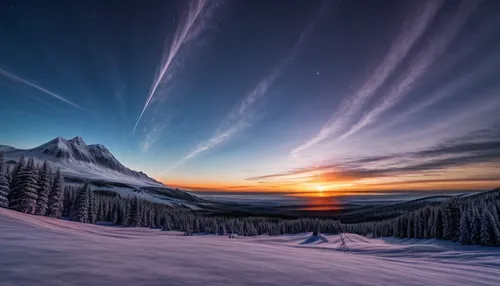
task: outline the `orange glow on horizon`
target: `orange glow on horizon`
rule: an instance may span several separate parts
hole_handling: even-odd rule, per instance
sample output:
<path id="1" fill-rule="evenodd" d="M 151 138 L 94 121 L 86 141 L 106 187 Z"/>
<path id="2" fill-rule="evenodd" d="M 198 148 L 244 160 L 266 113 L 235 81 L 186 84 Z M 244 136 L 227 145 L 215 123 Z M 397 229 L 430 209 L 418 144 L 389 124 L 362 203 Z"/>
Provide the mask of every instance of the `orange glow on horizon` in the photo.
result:
<path id="1" fill-rule="evenodd" d="M 178 181 L 165 179 L 160 181 L 169 187 L 196 191 L 217 192 L 251 192 L 274 193 L 289 193 L 306 194 L 310 197 L 327 196 L 360 195 L 378 195 L 395 190 L 407 191 L 416 190 L 424 191 L 429 190 L 441 191 L 454 190 L 486 190 L 495 188 L 500 186 L 500 180 L 490 181 L 474 181 L 462 180 L 423 182 L 407 182 L 403 181 L 399 182 L 375 183 L 368 183 L 360 181 L 342 182 L 312 182 L 308 181 L 302 182 L 291 182 L 287 181 L 283 182 L 276 181 L 270 182 L 236 181 L 228 182 L 206 181 Z"/>
<path id="2" fill-rule="evenodd" d="M 397 173 L 391 176 L 386 175 L 372 176 L 368 175 L 364 176 L 344 173 L 340 170 L 336 171 L 328 168 L 314 168 L 309 170 L 257 177 L 245 179 L 243 178 L 204 180 L 198 178 L 160 179 L 165 185 L 189 190 L 213 192 L 251 192 L 274 193 L 308 194 L 309 197 L 353 195 L 371 194 L 375 195 L 384 193 L 392 190 L 405 191 L 417 190 L 422 191 L 470 191 L 495 189 L 500 186 L 500 176 L 496 179 L 497 171 L 489 166 L 478 165 L 463 167 L 455 166 L 437 171 L 401 174 Z"/>

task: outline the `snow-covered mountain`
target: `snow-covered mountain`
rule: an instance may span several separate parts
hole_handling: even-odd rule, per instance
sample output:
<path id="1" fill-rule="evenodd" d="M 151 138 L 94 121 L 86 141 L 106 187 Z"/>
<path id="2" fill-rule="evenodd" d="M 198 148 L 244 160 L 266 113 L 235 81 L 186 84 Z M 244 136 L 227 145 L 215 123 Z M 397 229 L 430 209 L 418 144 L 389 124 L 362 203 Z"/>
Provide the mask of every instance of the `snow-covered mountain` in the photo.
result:
<path id="1" fill-rule="evenodd" d="M 132 183 L 138 185 L 163 185 L 142 172 L 129 169 L 120 163 L 106 147 L 100 144 L 87 145 L 81 137 L 76 137 L 70 140 L 58 137 L 50 141 L 35 148 L 23 150 L 4 145 L 0 145 L 0 150 L 4 152 L 4 156 L 9 160 L 17 160 L 23 155 L 26 157 L 32 157 L 38 160 L 47 160 L 55 166 L 60 166 L 63 174 L 68 177 L 87 178 L 101 180 Z"/>
<path id="2" fill-rule="evenodd" d="M 155 202 L 192 208 L 198 208 L 196 204 L 208 202 L 186 191 L 170 188 L 148 176 L 143 172 L 131 170 L 120 163 L 106 147 L 100 144 L 87 145 L 81 137 L 76 137 L 70 140 L 58 137 L 46 143 L 31 149 L 18 149 L 0 144 L 0 149 L 4 154 L 5 161 L 9 164 L 17 162 L 21 156 L 34 159 L 36 163 L 41 163 L 45 160 L 49 161 L 50 165 L 54 168 L 60 167 L 62 175 L 66 178 L 66 183 L 78 185 L 88 180 L 93 191 L 113 193 L 126 197 L 132 194 L 146 200 Z"/>

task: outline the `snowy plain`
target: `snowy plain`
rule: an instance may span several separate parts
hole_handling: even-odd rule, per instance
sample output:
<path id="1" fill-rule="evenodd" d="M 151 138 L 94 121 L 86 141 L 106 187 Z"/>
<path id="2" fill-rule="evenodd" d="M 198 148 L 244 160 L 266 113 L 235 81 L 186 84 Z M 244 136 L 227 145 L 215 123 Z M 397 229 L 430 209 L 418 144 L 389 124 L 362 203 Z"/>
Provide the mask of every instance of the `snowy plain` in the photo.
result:
<path id="1" fill-rule="evenodd" d="M 0 285 L 218 285 L 500 285 L 500 249 L 476 246 L 460 246 L 455 243 L 432 240 L 371 239 L 352 234 L 346 235 L 346 246 L 342 246 L 339 235 L 313 237 L 310 233 L 280 236 L 238 237 L 232 240 L 226 236 L 202 235 L 186 237 L 177 232 L 163 232 L 156 229 L 119 227 L 76 223 L 68 221 L 24 214 L 0 208 Z"/>

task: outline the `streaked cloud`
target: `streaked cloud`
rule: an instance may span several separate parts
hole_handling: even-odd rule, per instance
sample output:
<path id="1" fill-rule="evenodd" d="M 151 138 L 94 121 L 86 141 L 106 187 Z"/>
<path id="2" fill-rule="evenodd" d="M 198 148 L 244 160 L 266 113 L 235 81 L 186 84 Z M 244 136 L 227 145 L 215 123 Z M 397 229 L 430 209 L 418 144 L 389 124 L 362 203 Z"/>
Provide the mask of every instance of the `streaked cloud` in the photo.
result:
<path id="1" fill-rule="evenodd" d="M 317 24 L 327 11 L 329 6 L 327 1 L 325 1 L 319 12 L 314 17 L 305 28 L 298 40 L 279 65 L 269 74 L 260 81 L 255 88 L 246 94 L 240 104 L 235 107 L 220 124 L 219 127 L 212 136 L 212 137 L 200 143 L 195 149 L 190 152 L 173 166 L 172 169 L 204 152 L 217 146 L 228 140 L 242 129 L 250 124 L 250 119 L 256 110 L 256 105 L 261 99 L 265 97 L 271 87 L 289 65 L 294 57 L 300 52 L 300 49 Z"/>
<path id="2" fill-rule="evenodd" d="M 446 99 L 456 95 L 481 81 L 481 79 L 490 75 L 500 64 L 500 55 L 490 61 L 481 62 L 478 67 L 475 68 L 463 73 L 455 78 L 447 84 L 443 84 L 440 88 L 431 93 L 429 97 L 412 105 L 408 110 L 399 113 L 390 121 L 384 122 L 380 128 L 385 129 L 389 128 L 397 124 L 400 124 L 413 115 L 418 113 L 425 109 L 430 107 Z"/>
<path id="3" fill-rule="evenodd" d="M 158 140 L 162 130 L 166 128 L 166 125 L 162 126 L 155 126 L 148 132 L 146 134 L 140 143 L 140 148 L 142 152 L 145 152 L 149 150 L 156 142 Z"/>
<path id="4" fill-rule="evenodd" d="M 208 0 L 191 0 L 189 4 L 187 13 L 182 18 L 178 26 L 172 41 L 163 54 L 163 59 L 159 70 L 152 85 L 144 106 L 137 120 L 133 129 L 135 133 L 136 128 L 145 112 L 152 100 L 157 90 L 161 84 L 167 84 L 172 75 L 173 62 L 180 57 L 179 52 L 187 44 L 196 40 L 202 31 L 206 29 L 209 19 L 212 14 L 213 10 L 220 2 Z"/>
<path id="5" fill-rule="evenodd" d="M 63 96 L 57 94 L 42 87 L 31 82 L 27 80 L 17 76 L 2 69 L 0 69 L 0 75 L 2 75 L 12 80 L 23 83 L 24 84 L 34 88 L 42 92 L 70 105 L 83 111 L 87 111 L 85 109 L 63 97 Z"/>
<path id="6" fill-rule="evenodd" d="M 418 40 L 422 37 L 440 8 L 444 1 L 427 1 L 419 8 L 417 13 L 409 18 L 403 25 L 398 35 L 392 44 L 380 65 L 372 72 L 372 76 L 351 96 L 347 97 L 341 104 L 337 112 L 323 125 L 318 134 L 302 145 L 293 150 L 291 154 L 296 154 L 301 151 L 308 148 L 330 137 L 343 128 L 349 121 L 379 89 L 393 73 L 405 58 Z"/>
<path id="7" fill-rule="evenodd" d="M 479 1 L 468 1 L 466 0 L 461 2 L 459 7 L 453 18 L 433 37 L 428 46 L 417 55 L 411 62 L 403 75 L 389 88 L 389 92 L 385 95 L 375 108 L 364 114 L 362 118 L 347 131 L 338 137 L 337 140 L 341 140 L 350 136 L 376 121 L 380 115 L 397 104 L 418 84 L 418 80 L 425 74 L 438 57 L 442 55 L 465 24 L 477 5 Z"/>

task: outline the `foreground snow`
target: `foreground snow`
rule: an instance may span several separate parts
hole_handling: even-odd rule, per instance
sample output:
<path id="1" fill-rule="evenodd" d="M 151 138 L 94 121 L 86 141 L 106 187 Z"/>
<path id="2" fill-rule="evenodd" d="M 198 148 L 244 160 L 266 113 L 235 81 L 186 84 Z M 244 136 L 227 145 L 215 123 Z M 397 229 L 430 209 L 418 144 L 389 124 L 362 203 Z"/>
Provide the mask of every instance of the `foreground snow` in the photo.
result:
<path id="1" fill-rule="evenodd" d="M 339 236 L 325 236 L 314 238 L 307 234 L 273 237 L 263 236 L 255 238 L 241 237 L 230 239 L 225 236 L 182 236 L 178 233 L 138 228 L 139 229 L 82 224 L 42 217 L 26 215 L 0 208 L 0 267 L 1 285 L 500 285 L 500 253 L 499 249 L 480 247 L 461 247 L 452 243 L 429 240 L 425 241 L 385 239 L 369 239 L 351 234 L 346 237 L 346 246 L 342 246 Z"/>

